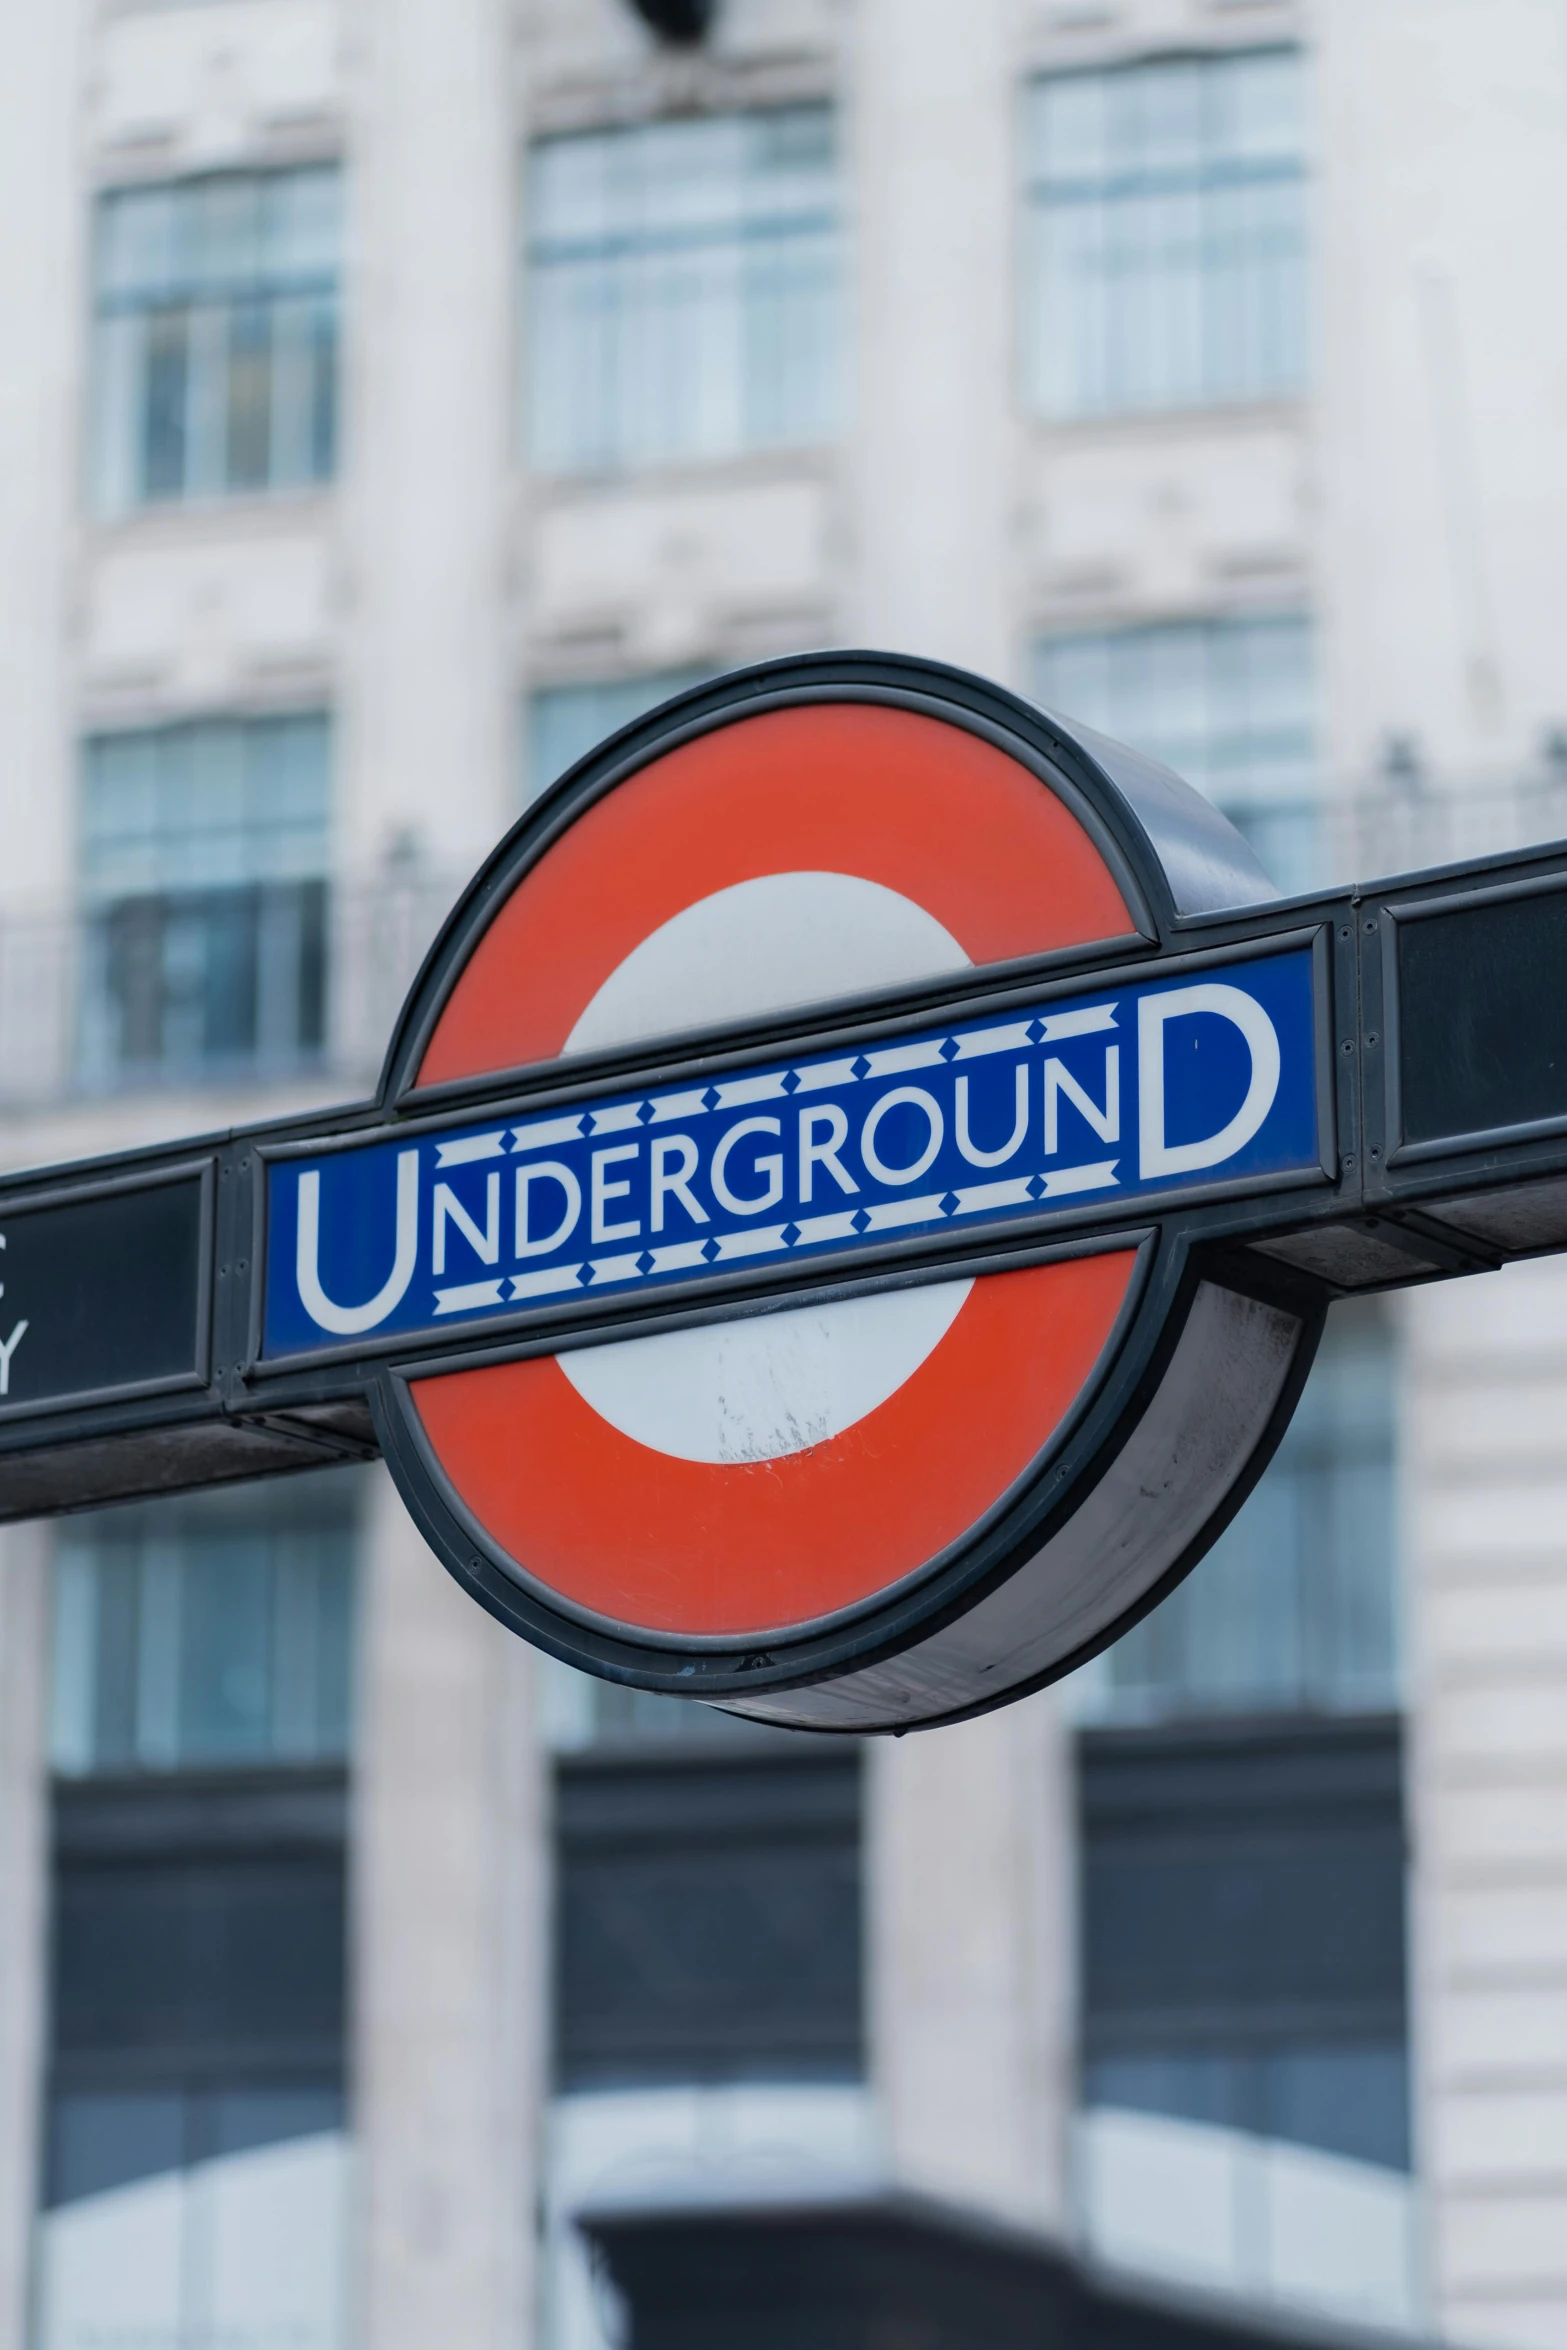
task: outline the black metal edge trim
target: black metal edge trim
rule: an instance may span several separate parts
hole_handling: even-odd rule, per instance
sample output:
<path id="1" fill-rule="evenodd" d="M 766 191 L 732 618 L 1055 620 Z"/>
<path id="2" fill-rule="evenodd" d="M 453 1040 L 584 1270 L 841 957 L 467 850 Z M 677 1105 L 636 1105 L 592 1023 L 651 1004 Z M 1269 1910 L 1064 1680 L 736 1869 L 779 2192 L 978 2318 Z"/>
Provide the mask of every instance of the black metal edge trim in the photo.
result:
<path id="1" fill-rule="evenodd" d="M 416 1068 L 453 984 L 501 903 L 585 808 L 660 756 L 685 742 L 766 711 L 833 701 L 857 701 L 906 708 L 976 734 L 1035 771 L 1085 825 L 1115 875 L 1132 917 L 1154 944 L 1166 941 L 1177 912 L 1154 844 L 1126 798 L 1095 758 L 1060 723 L 1006 689 L 953 667 L 906 656 L 847 650 L 791 656 L 742 669 L 690 689 L 611 736 L 565 774 L 520 818 L 455 904 L 417 974 L 389 1045 L 379 1090 L 382 1100 L 399 1100 L 413 1089 Z"/>
<path id="2" fill-rule="evenodd" d="M 1475 1130 L 1450 1137 L 1441 1137 L 1414 1143 L 1400 1142 L 1388 1155 L 1388 1166 L 1407 1165 L 1500 1146 L 1547 1140 L 1567 1133 L 1567 1113 L 1552 1118 L 1497 1128 Z"/>
<path id="3" fill-rule="evenodd" d="M 1146 1306 L 1135 1357 L 1130 1349 L 1119 1382 L 1100 1399 L 1092 1447 L 1085 1441 L 1077 1458 L 1056 1467 L 1051 1495 L 1035 1496 L 1032 1511 L 1018 1511 L 1008 1552 L 986 1572 L 973 1577 L 907 1637 L 873 1655 L 836 1663 L 831 1669 L 796 1675 L 780 1684 L 785 1691 L 845 1678 L 922 1644 L 925 1639 L 957 1622 L 1025 1565 L 1063 1529 L 1117 1461 L 1156 1398 L 1169 1371 L 1204 1279 L 1204 1254 L 1178 1239 L 1164 1248 L 1160 1273 L 1162 1307 Z M 1024 1692 L 1013 1688 L 951 1714 L 909 1722 L 828 1729 L 818 1723 L 779 1724 L 837 1737 L 894 1735 L 989 1710 Z M 1242 1287 L 1272 1297 L 1278 1288 L 1267 1267 L 1254 1282 L 1247 1268 Z M 1050 1668 L 1037 1685 L 1059 1676 L 1064 1666 Z"/>
<path id="4" fill-rule="evenodd" d="M 15 1192 L 0 1189 L 0 1215 L 8 1220 L 14 1216 L 188 1180 L 214 1169 L 220 1144 L 215 1143 L 210 1153 L 180 1144 L 181 1158 L 150 1166 L 135 1166 L 122 1173 L 80 1183 L 52 1181 L 39 1190 L 25 1189 L 27 1177 L 11 1178 L 19 1186 Z M 120 1164 L 113 1158 L 98 1162 L 110 1167 Z M 60 1170 L 49 1171 L 57 1177 Z"/>
<path id="5" fill-rule="evenodd" d="M 132 1404 L 142 1399 L 204 1390 L 210 1385 L 204 1369 L 167 1374 L 155 1379 L 94 1388 L 32 1401 L 0 1405 L 0 1429 L 55 1414 L 64 1415 L 109 1404 Z M 89 1431 L 83 1441 L 104 1432 Z"/>
<path id="6" fill-rule="evenodd" d="M 1492 903 L 1567 892 L 1567 868 L 1549 872 L 1536 873 L 1488 885 L 1481 884 L 1434 897 L 1412 899 L 1391 893 L 1402 886 L 1420 886 L 1425 877 L 1411 877 L 1411 885 L 1394 884 L 1381 902 L 1381 911 L 1394 923 L 1427 919 Z M 1483 870 L 1481 866 L 1453 868 L 1455 880 Z M 1508 862 L 1517 862 L 1520 852 L 1508 852 Z M 1531 850 L 1522 853 L 1530 857 L 1538 853 Z"/>
<path id="7" fill-rule="evenodd" d="M 246 1343 L 244 1359 L 233 1367 L 237 1393 L 248 1379 L 251 1367 L 261 1358 L 264 1343 L 265 1313 L 269 1267 L 270 1237 L 268 1226 L 269 1190 L 267 1168 L 268 1148 L 261 1140 L 251 1140 L 247 1152 L 243 1145 L 235 1160 L 236 1174 L 249 1186 L 250 1246 L 250 1280 L 245 1312 Z"/>
<path id="8" fill-rule="evenodd" d="M 961 1615 L 1032 1556 L 1053 1527 L 1075 1511 L 1115 1458 L 1158 1384 L 1196 1290 L 1186 1277 L 1185 1243 L 1158 1236 L 1144 1243 L 1129 1296 L 1059 1443 L 1056 1431 L 1031 1467 L 956 1546 L 942 1568 L 927 1563 L 889 1597 L 880 1595 L 834 1631 L 782 1641 L 733 1641 L 726 1647 L 667 1645 L 614 1633 L 566 1615 L 559 1601 L 543 1601 L 494 1563 L 488 1542 L 471 1539 L 471 1523 L 441 1473 L 432 1470 L 415 1434 L 417 1419 L 395 1373 L 385 1370 L 377 1381 L 372 1404 L 382 1451 L 407 1506 L 436 1554 L 479 1605 L 546 1652 L 622 1685 L 681 1696 L 709 1698 L 816 1684 L 884 1660 Z"/>
<path id="9" fill-rule="evenodd" d="M 200 1385 L 210 1385 L 212 1377 L 217 1240 L 218 1160 L 210 1156 L 202 1163 L 199 1220 L 199 1249 L 196 1312 L 195 1356 Z"/>
<path id="10" fill-rule="evenodd" d="M 1316 1078 L 1316 1098 L 1319 1163 L 1323 1177 L 1330 1182 L 1336 1181 L 1340 1171 L 1336 1089 L 1336 1022 L 1332 942 L 1334 925 L 1330 922 L 1319 925 L 1312 935 L 1312 993 Z"/>
<path id="11" fill-rule="evenodd" d="M 1536 868 L 1546 887 L 1557 886 L 1556 876 L 1567 882 L 1567 838 L 1491 853 L 1483 857 L 1417 869 L 1409 874 L 1374 875 L 1349 885 L 1352 896 L 1370 905 L 1387 907 L 1405 891 L 1440 891 L 1444 884 L 1481 884 L 1483 876 L 1522 866 Z"/>
<path id="12" fill-rule="evenodd" d="M 1383 1171 L 1393 1168 L 1404 1151 L 1402 1084 L 1402 1029 L 1398 961 L 1397 916 L 1392 906 L 1383 904 L 1376 919 L 1377 932 L 1376 953 L 1382 988 L 1382 1089 L 1384 1118 Z M 1365 1054 L 1362 1040 L 1362 1085 L 1368 1091 L 1371 1083 L 1364 1069 Z"/>
<path id="13" fill-rule="evenodd" d="M 1182 1583 L 1236 1517 L 1266 1471 L 1296 1411 L 1320 1343 L 1330 1301 L 1336 1294 L 1330 1287 L 1260 1259 L 1254 1266 L 1224 1254 L 1195 1256 L 1192 1263 L 1198 1279 L 1217 1279 L 1222 1287 L 1278 1305 L 1300 1317 L 1303 1330 L 1290 1371 L 1261 1437 L 1220 1504 L 1156 1585 L 1099 1634 L 1044 1671 L 996 1691 L 966 1707 L 904 1725 L 846 1731 L 807 1726 L 815 1737 L 902 1736 L 980 1718 L 1059 1682 L 1108 1649 L 1156 1609 Z"/>

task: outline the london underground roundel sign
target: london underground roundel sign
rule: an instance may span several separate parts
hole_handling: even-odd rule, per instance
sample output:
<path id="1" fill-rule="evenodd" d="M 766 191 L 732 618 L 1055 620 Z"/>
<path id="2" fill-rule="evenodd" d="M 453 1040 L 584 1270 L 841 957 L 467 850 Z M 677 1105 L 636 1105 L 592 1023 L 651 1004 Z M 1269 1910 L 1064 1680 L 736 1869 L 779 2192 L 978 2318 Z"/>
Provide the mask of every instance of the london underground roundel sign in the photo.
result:
<path id="1" fill-rule="evenodd" d="M 1267 882 L 1228 823 L 1168 773 L 960 673 L 884 656 L 839 654 L 766 665 L 687 694 L 598 749 L 530 811 L 470 888 L 431 954 L 393 1041 L 378 1124 L 268 1155 L 260 1358 L 278 1366 L 362 1364 L 384 1455 L 437 1554 L 491 1612 L 562 1658 L 635 1687 L 704 1698 L 772 1722 L 847 1730 L 917 1727 L 1001 1702 L 1068 1670 L 1146 1610 L 1195 1561 L 1243 1499 L 1292 1409 L 1321 1325 L 1316 1290 L 1236 1242 L 1258 1197 L 1323 1185 L 1335 1163 L 1323 939 L 1279 924 Z"/>

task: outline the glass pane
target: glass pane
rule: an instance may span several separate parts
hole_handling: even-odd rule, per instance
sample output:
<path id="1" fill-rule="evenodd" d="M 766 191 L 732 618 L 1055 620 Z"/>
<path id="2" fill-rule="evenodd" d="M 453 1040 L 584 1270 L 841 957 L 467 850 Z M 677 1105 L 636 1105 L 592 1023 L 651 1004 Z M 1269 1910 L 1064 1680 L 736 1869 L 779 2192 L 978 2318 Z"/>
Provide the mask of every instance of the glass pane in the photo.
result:
<path id="1" fill-rule="evenodd" d="M 1098 2057 L 1085 2066 L 1084 2101 L 1090 2106 L 1120 2108 L 1239 2130 L 1397 2170 L 1409 2168 L 1408 2067 L 1406 2052 L 1399 2046 L 1326 2047 L 1306 2045 L 1239 2054 L 1211 2049 Z"/>
<path id="2" fill-rule="evenodd" d="M 190 385 L 190 318 L 186 311 L 166 311 L 149 315 L 143 348 L 144 364 L 141 495 L 149 501 L 180 496 L 186 487 Z"/>
<path id="3" fill-rule="evenodd" d="M 219 721 L 99 738 L 86 747 L 80 852 L 89 916 L 82 1007 L 82 1075 L 95 1084 L 166 1069 L 186 1076 L 261 1061 L 287 1067 L 320 1051 L 325 1035 L 326 898 L 321 874 L 328 855 L 330 736 L 324 716 L 306 715 L 245 722 Z"/>
<path id="4" fill-rule="evenodd" d="M 1262 2134 L 1397 2170 L 1409 2168 L 1408 2059 L 1402 2047 L 1306 2048 L 1277 2051 L 1265 2061 L 1262 2085 L 1264 2110 L 1259 2123 Z"/>
<path id="5" fill-rule="evenodd" d="M 813 107 L 649 125 L 543 141 L 534 149 L 529 255 L 533 447 L 542 467 L 570 471 L 720 455 L 746 447 L 820 438 L 832 429 L 836 411 L 837 195 L 830 110 Z"/>
<path id="6" fill-rule="evenodd" d="M 226 174 L 108 195 L 100 201 L 96 261 L 99 332 L 96 342 L 95 469 L 99 500 L 112 511 L 135 501 L 270 490 L 328 477 L 335 461 L 336 334 L 340 191 L 335 169 Z M 135 448 L 137 464 L 127 469 L 122 451 Z"/>
<path id="7" fill-rule="evenodd" d="M 523 800 L 526 804 L 609 735 L 675 695 L 705 681 L 713 671 L 700 665 L 640 676 L 542 688 L 531 695 L 528 702 Z"/>
<path id="8" fill-rule="evenodd" d="M 346 1752 L 351 1728 L 355 1558 L 360 1478 L 347 1469 L 289 1480 L 286 1486 L 239 1488 L 107 1511 L 73 1524 L 62 1538 L 55 1585 L 55 1768 L 72 1774 L 130 1768 L 160 1769 L 338 1758 Z"/>
<path id="9" fill-rule="evenodd" d="M 272 1560 L 261 1541 L 230 1537 L 185 1564 L 182 1617 L 179 1753 L 186 1762 L 252 1759 L 267 1754 L 270 1744 L 268 1713 L 272 1666 L 269 1601 Z"/>
<path id="10" fill-rule="evenodd" d="M 227 450 L 226 479 L 231 489 L 263 487 L 270 476 L 273 423 L 273 350 L 271 307 L 258 303 L 236 304 L 229 314 Z"/>
<path id="11" fill-rule="evenodd" d="M 345 2103 L 340 2088 L 326 2084 L 282 2084 L 231 2089 L 214 2096 L 206 2123 L 204 2152 L 220 2157 L 342 2129 Z"/>
<path id="12" fill-rule="evenodd" d="M 1028 255 L 1027 390 L 1041 414 L 1066 416 L 1272 397 L 1298 389 L 1305 377 L 1304 180 L 1298 57 L 1285 50 L 1224 58 L 1165 60 L 1036 82 L 1025 117 L 1031 176 Z"/>
<path id="13" fill-rule="evenodd" d="M 1036 650 L 1035 691 L 1041 702 L 1158 758 L 1217 803 L 1247 835 L 1275 882 L 1287 892 L 1312 887 L 1318 877 L 1319 837 L 1315 813 L 1315 688 L 1311 625 L 1303 615 L 1282 614 L 1155 626 L 1047 639 Z"/>
<path id="14" fill-rule="evenodd" d="M 186 2157 L 186 2101 L 178 2091 L 75 2093 L 56 2096 L 51 2108 L 47 2198 L 49 2206 L 58 2206 L 180 2168 Z"/>

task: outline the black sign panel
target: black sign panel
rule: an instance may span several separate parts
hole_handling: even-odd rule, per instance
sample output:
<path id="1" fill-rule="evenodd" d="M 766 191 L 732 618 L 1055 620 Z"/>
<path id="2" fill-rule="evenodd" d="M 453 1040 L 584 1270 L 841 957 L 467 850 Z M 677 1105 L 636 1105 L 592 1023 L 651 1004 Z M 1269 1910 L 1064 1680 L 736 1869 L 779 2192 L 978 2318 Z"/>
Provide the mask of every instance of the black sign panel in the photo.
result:
<path id="1" fill-rule="evenodd" d="M 1560 983 L 1567 966 L 1567 894 L 1557 881 L 1514 885 L 1399 907 L 1396 916 L 1401 1141 L 1408 1153 L 1473 1136 L 1506 1135 L 1567 1122 L 1567 996 Z"/>
<path id="2" fill-rule="evenodd" d="M 112 1391 L 118 1397 L 201 1384 L 206 1378 L 212 1163 L 200 1162 L 149 1178 L 90 1186 L 0 1205 L 0 1418 L 93 1399 Z"/>

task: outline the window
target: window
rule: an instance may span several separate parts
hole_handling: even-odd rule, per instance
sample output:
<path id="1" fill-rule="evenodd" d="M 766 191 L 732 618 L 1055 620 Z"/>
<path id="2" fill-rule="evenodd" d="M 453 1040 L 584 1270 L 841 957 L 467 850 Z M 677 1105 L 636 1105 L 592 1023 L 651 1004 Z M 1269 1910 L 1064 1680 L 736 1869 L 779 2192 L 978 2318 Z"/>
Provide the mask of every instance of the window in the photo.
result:
<path id="1" fill-rule="evenodd" d="M 336 1470 L 259 1487 L 242 1487 L 105 1511 L 64 1524 L 56 1567 L 53 1714 L 54 1765 L 63 1776 L 341 1760 L 349 1740 L 357 1478 Z"/>
<path id="2" fill-rule="evenodd" d="M 601 1753 L 561 1759 L 556 1777 L 556 2068 L 562 2087 L 575 2089 L 723 2080 L 855 2080 L 861 2072 L 860 1773 L 857 1750 L 808 1751 L 765 1740 L 709 1748 L 676 1738 L 632 1757 Z"/>
<path id="3" fill-rule="evenodd" d="M 1399 1695 L 1394 1478 L 1394 1357 L 1384 1314 L 1373 1300 L 1337 1304 L 1297 1413 L 1258 1488 L 1191 1577 L 1089 1670 L 1096 1718 L 1131 1722 L 1219 1711 L 1378 1711 L 1397 1707 Z"/>
<path id="4" fill-rule="evenodd" d="M 1047 417 L 1070 418 L 1276 397 L 1299 390 L 1306 374 L 1305 204 L 1299 59 L 1290 51 L 1158 60 L 1120 69 L 1047 77 L 1034 83 L 1027 100 L 1028 210 L 1027 392 L 1032 407 Z"/>
<path id="5" fill-rule="evenodd" d="M 530 696 L 528 707 L 524 802 L 530 801 L 611 733 L 681 692 L 703 682 L 714 673 L 705 666 L 693 666 L 653 674 L 540 688 Z"/>
<path id="6" fill-rule="evenodd" d="M 48 2129 L 38 2260 L 38 2350 L 83 2350 L 88 2343 L 296 2345 L 298 2350 L 343 2350 L 349 2209 L 345 2115 L 345 1789 L 341 1768 L 286 1780 L 64 1783 L 56 1788 Z"/>
<path id="7" fill-rule="evenodd" d="M 290 2343 L 302 2350 L 343 2350 L 349 2210 L 345 2124 L 347 1784 L 358 1476 L 338 1470 L 103 1511 L 63 1524 L 56 1558 L 53 1657 L 53 1885 L 47 2142 L 37 2265 L 37 2350 L 80 2350 L 88 2341 Z"/>
<path id="8" fill-rule="evenodd" d="M 331 478 L 336 457 L 339 230 L 339 178 L 335 168 L 315 168 L 252 174 L 230 174 L 117 192 L 101 199 L 97 220 L 95 491 L 99 510 L 112 514 L 149 503 L 299 488 Z"/>
<path id="9" fill-rule="evenodd" d="M 1036 645 L 1034 688 L 1038 701 L 1157 758 L 1214 801 L 1239 825 L 1278 885 L 1292 891 L 1315 886 L 1318 830 L 1314 805 L 1314 688 L 1311 625 L 1304 616 L 1284 614 L 1173 623 L 1048 637 Z"/>
<path id="10" fill-rule="evenodd" d="M 544 471 L 571 473 L 730 455 L 743 450 L 818 441 L 832 433 L 837 417 L 838 274 L 837 189 L 832 115 L 813 105 L 545 139 L 533 151 L 530 248 L 534 457 Z"/>
<path id="11" fill-rule="evenodd" d="M 80 857 L 86 926 L 80 1066 L 89 1085 L 287 1070 L 320 1056 L 325 1034 L 329 727 L 315 715 L 251 720 L 217 720 L 94 738 L 85 751 Z"/>
<path id="12" fill-rule="evenodd" d="M 1387 2324 L 1414 2323 L 1417 2287 L 1409 2140 L 1401 1733 L 1394 1720 L 1361 1719 L 1193 1725 L 1089 1734 L 1080 1751 L 1084 2040 L 1079 2174 L 1089 2238 L 1104 2257 Z"/>
<path id="13" fill-rule="evenodd" d="M 1083 2059 L 1080 2179 L 1089 2238 L 1104 2256 L 1395 2325 L 1414 2322 L 1416 2270 L 1409 2165 L 1402 1784 L 1394 1495 L 1394 1350 L 1378 1300 L 1336 1304 L 1296 1416 L 1270 1466 L 1228 1530 L 1180 1588 L 1071 1684 L 1085 1729 L 1079 1748 L 1083 1890 Z"/>
<path id="14" fill-rule="evenodd" d="M 606 2350 L 603 2299 L 572 2215 L 620 2192 L 627 2177 L 776 2177 L 781 2163 L 799 2177 L 869 2170 L 875 2159 L 872 2103 L 865 2081 L 861 1759 L 855 1741 L 807 1741 L 694 1702 L 623 1689 L 545 1659 L 545 1734 L 554 1752 L 554 2089 L 546 2124 L 543 2342 L 552 2350 Z"/>

